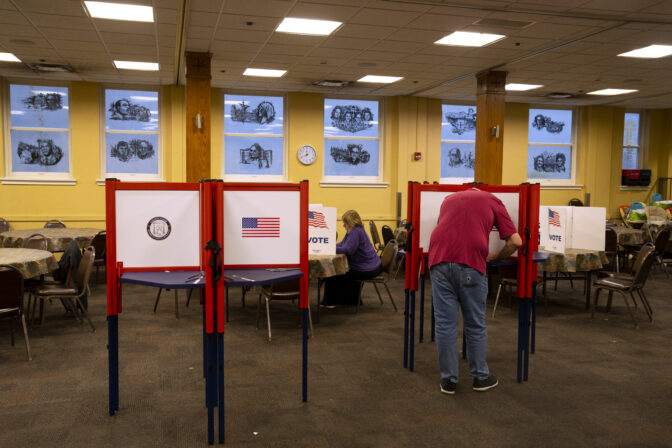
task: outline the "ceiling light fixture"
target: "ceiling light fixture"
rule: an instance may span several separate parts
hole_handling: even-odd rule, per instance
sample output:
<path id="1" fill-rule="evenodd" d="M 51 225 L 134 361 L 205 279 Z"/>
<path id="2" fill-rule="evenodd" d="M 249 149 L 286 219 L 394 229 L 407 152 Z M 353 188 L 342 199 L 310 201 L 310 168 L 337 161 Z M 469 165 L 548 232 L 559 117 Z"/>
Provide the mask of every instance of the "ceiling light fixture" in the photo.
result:
<path id="1" fill-rule="evenodd" d="M 334 21 L 308 19 L 296 18 L 285 18 L 276 29 L 277 32 L 289 33 L 307 35 L 329 35 L 340 26 L 342 25 L 342 22 Z"/>
<path id="2" fill-rule="evenodd" d="M 152 71 L 159 71 L 159 64 L 157 63 L 146 62 L 126 61 L 114 61 L 116 68 L 121 69 L 133 70 Z"/>
<path id="3" fill-rule="evenodd" d="M 154 22 L 153 8 L 150 6 L 144 6 L 132 4 L 113 3 L 92 1 L 84 1 L 86 7 L 91 17 L 95 18 L 130 21 L 145 22 Z"/>
<path id="4" fill-rule="evenodd" d="M 0 61 L 9 62 L 21 62 L 13 53 L 0 52 Z"/>
<path id="5" fill-rule="evenodd" d="M 506 84 L 505 89 L 508 91 L 525 91 L 535 89 L 542 87 L 544 86 L 542 85 L 521 84 L 515 83 L 509 83 L 511 84 Z"/>
<path id="6" fill-rule="evenodd" d="M 261 69 L 252 68 L 247 68 L 242 75 L 246 76 L 269 77 L 282 77 L 286 72 L 286 70 Z"/>
<path id="7" fill-rule="evenodd" d="M 639 90 L 625 89 L 615 89 L 607 88 L 609 89 L 604 89 L 596 91 L 590 92 L 588 92 L 588 94 L 593 95 L 606 95 L 604 96 L 617 95 L 626 94 L 636 92 Z"/>
<path id="8" fill-rule="evenodd" d="M 403 79 L 403 77 L 384 76 L 372 75 L 367 75 L 358 80 L 358 82 L 377 83 L 392 83 Z"/>
<path id="9" fill-rule="evenodd" d="M 456 32 L 446 36 L 435 42 L 435 44 L 455 46 L 482 47 L 505 38 L 505 35 L 456 31 Z"/>
<path id="10" fill-rule="evenodd" d="M 350 81 L 334 80 L 319 80 L 312 83 L 314 85 L 325 87 L 344 87 L 348 86 L 349 82 Z"/>
<path id="11" fill-rule="evenodd" d="M 668 45 L 651 45 L 649 46 L 634 50 L 624 53 L 617 55 L 623 57 L 646 58 L 660 58 L 668 56 L 672 54 L 672 46 Z"/>

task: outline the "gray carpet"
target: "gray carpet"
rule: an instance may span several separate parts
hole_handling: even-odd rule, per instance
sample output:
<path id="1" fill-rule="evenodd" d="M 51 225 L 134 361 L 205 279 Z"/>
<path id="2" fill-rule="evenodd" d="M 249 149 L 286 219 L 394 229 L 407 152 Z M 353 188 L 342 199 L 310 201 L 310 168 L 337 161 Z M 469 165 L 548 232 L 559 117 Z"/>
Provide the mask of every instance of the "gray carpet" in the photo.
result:
<path id="1" fill-rule="evenodd" d="M 529 382 L 516 384 L 517 308 L 503 301 L 494 320 L 490 316 L 492 301 L 488 309 L 490 370 L 500 378 L 500 387 L 484 393 L 473 392 L 464 361 L 456 396 L 441 395 L 435 345 L 429 341 L 429 299 L 426 305 L 425 342 L 417 345 L 414 373 L 402 368 L 403 280 L 397 280 L 392 289 L 401 312 L 395 313 L 387 300 L 381 307 L 371 285 L 365 287 L 364 305 L 357 314 L 347 308 L 324 310 L 309 345 L 309 402 L 301 402 L 301 338 L 297 310 L 289 303 L 272 303 L 273 342 L 268 343 L 264 319 L 256 330 L 256 294 L 248 294 L 246 308 L 241 307 L 240 290 L 232 290 L 230 320 L 225 334 L 226 445 L 234 447 L 438 447 L 442 446 L 553 447 L 672 447 L 672 298 L 670 292 L 672 281 L 656 271 L 646 290 L 655 313 L 655 323 L 649 323 L 641 306 L 635 313 L 641 327 L 635 330 L 621 297 L 616 297 L 607 321 L 602 309 L 593 322 L 584 307 L 580 281 L 572 290 L 567 282 L 561 282 L 557 292 L 549 288 L 549 309 L 540 304 L 537 328 L 537 352 L 531 357 Z M 202 355 L 201 308 L 194 300 L 188 309 L 184 292 L 180 292 L 180 320 L 175 318 L 172 292 L 163 295 L 156 314 L 152 310 L 156 289 L 124 285 L 124 308 L 119 320 L 120 348 L 120 410 L 113 418 L 108 415 L 107 340 L 105 284 L 97 284 L 89 302 L 96 333 L 66 314 L 59 301 L 47 305 L 45 325 L 29 329 L 34 360 L 27 363 L 21 334 L 12 348 L 7 322 L 0 320 L 0 447 L 88 447 L 207 446 Z M 311 283 L 311 300 L 314 307 L 315 289 Z"/>

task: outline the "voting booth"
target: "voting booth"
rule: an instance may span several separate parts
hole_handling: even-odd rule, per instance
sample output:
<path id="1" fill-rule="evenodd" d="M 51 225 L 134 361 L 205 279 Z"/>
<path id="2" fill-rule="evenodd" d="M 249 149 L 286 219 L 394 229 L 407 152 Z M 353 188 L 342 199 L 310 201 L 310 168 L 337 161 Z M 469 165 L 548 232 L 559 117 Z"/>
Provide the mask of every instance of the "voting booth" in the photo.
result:
<path id="1" fill-rule="evenodd" d="M 544 206 L 539 207 L 539 217 L 540 245 L 547 251 L 563 253 L 568 249 L 578 249 L 603 251 L 605 247 L 605 234 L 604 227 L 606 220 L 606 209 L 601 207 Z"/>
<path id="2" fill-rule="evenodd" d="M 427 261 L 430 237 L 437 223 L 441 205 L 446 197 L 457 192 L 474 188 L 491 193 L 500 199 L 506 208 L 523 241 L 523 247 L 512 256 L 517 266 L 517 296 L 520 300 L 518 355 L 518 381 L 523 375 L 527 380 L 527 368 L 529 349 L 529 337 L 530 315 L 533 311 L 534 286 L 537 276 L 537 267 L 533 260 L 533 255 L 538 249 L 539 213 L 539 198 L 540 188 L 538 184 L 524 184 L 511 186 L 478 184 L 448 185 L 409 182 L 408 187 L 407 210 L 406 274 L 405 283 L 404 366 L 413 371 L 415 320 L 415 294 L 420 286 L 421 303 L 424 300 L 424 282 L 418 282 L 419 277 L 424 277 L 428 270 Z M 500 239 L 497 229 L 491 229 L 489 241 L 489 251 L 497 254 L 506 243 Z M 422 335 L 424 305 L 420 303 L 420 335 Z"/>
<path id="3" fill-rule="evenodd" d="M 224 293 L 226 285 L 239 286 L 265 285 L 300 278 L 300 293 L 299 304 L 303 314 L 302 375 L 302 400 L 307 401 L 308 258 L 308 181 L 297 184 L 240 184 L 209 180 L 198 183 L 123 183 L 115 179 L 107 179 L 106 184 L 107 275 L 109 375 L 109 411 L 112 416 L 119 408 L 119 367 L 118 316 L 122 311 L 121 283 L 133 283 L 175 289 L 203 288 L 203 344 L 209 443 L 214 443 L 214 408 L 218 406 L 219 442 L 224 443 L 224 342 L 225 308 Z"/>
<path id="4" fill-rule="evenodd" d="M 309 242 L 309 254 L 336 254 L 336 214 L 337 212 L 336 207 L 323 207 L 320 205 L 310 204 L 308 216 Z"/>

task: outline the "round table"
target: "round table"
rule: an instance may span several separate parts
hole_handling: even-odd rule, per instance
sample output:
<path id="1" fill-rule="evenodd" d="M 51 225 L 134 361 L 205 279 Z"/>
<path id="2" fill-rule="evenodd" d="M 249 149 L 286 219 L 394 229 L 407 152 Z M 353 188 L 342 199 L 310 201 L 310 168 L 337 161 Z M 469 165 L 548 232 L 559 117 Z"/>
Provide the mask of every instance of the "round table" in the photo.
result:
<path id="1" fill-rule="evenodd" d="M 20 271 L 24 278 L 30 278 L 42 275 L 48 274 L 52 271 L 58 268 L 58 264 L 52 252 L 33 249 L 13 248 L 0 248 L 0 265 L 10 265 L 16 268 Z"/>
<path id="2" fill-rule="evenodd" d="M 64 252 L 72 240 L 76 240 L 80 248 L 83 249 L 90 245 L 93 238 L 102 229 L 86 228 L 39 228 L 35 229 L 30 229 L 14 230 L 0 233 L 0 247 L 10 248 L 11 247 L 21 247 L 25 239 L 34 234 L 40 234 L 45 236 L 48 242 L 48 250 L 51 252 Z"/>

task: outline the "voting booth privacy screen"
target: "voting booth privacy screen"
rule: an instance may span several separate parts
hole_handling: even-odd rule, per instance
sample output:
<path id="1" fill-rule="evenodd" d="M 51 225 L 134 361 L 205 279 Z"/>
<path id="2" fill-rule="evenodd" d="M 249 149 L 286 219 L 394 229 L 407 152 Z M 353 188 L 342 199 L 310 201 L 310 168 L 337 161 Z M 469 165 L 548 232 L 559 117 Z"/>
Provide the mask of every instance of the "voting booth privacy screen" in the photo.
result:
<path id="1" fill-rule="evenodd" d="M 554 252 L 564 252 L 569 249 L 597 250 L 601 251 L 605 249 L 605 234 L 604 227 L 606 220 L 606 208 L 596 207 L 550 206 L 539 206 L 539 217 L 540 245 L 546 250 Z"/>
<path id="2" fill-rule="evenodd" d="M 309 244 L 309 254 L 336 254 L 336 215 L 337 211 L 336 207 L 324 207 L 314 204 L 310 204 L 308 218 Z"/>

